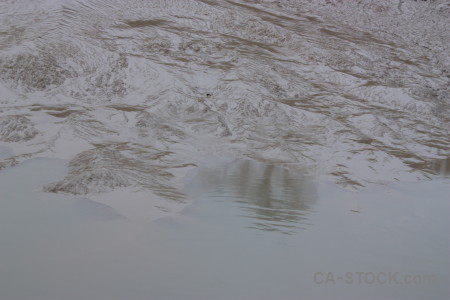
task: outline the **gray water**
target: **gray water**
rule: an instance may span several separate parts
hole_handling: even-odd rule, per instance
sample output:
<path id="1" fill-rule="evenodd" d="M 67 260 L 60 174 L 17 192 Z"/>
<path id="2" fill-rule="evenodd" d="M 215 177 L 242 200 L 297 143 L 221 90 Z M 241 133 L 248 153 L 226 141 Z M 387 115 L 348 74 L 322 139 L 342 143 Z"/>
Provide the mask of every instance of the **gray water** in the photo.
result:
<path id="1" fill-rule="evenodd" d="M 2 195 L 0 202 L 0 298 L 9 300 L 90 299 L 103 300 L 140 299 L 410 299 L 443 299 L 447 298 L 450 266 L 448 231 L 450 206 L 448 202 L 449 186 L 446 178 L 415 184 L 403 183 L 356 192 L 342 190 L 332 185 L 312 181 L 299 172 L 290 171 L 281 167 L 246 161 L 207 164 L 192 172 L 187 180 L 187 193 L 196 199 L 179 214 L 153 222 L 140 224 L 126 219 L 110 208 L 79 197 L 56 195 L 41 192 L 39 187 L 68 170 L 63 162 L 44 159 L 36 159 L 0 172 L 0 188 Z M 405 281 L 405 276 L 421 276 L 419 282 Z M 387 282 L 389 273 L 397 273 L 395 281 Z M 379 282 L 371 280 L 373 274 L 382 274 Z M 366 276 L 359 280 L 356 272 L 365 272 Z"/>

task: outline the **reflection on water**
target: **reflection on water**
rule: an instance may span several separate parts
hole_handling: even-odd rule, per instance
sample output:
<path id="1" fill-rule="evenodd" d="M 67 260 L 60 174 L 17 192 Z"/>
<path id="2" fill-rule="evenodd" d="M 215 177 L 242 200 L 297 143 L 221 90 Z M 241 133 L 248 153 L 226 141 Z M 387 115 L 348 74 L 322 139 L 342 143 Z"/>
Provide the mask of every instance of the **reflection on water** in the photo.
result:
<path id="1" fill-rule="evenodd" d="M 225 198 L 238 204 L 244 217 L 253 219 L 251 227 L 257 229 L 267 231 L 278 231 L 288 234 L 293 233 L 307 223 L 307 216 L 317 199 L 317 193 L 314 184 L 300 173 L 278 165 L 268 165 L 248 160 L 240 160 L 223 166 L 218 169 L 200 168 L 196 177 L 193 189 L 200 191 L 206 191 L 206 198 Z"/>
<path id="2" fill-rule="evenodd" d="M 431 167 L 435 174 L 442 176 L 450 176 L 450 157 L 448 157 L 448 158 L 436 160 L 431 163 Z"/>
<path id="3" fill-rule="evenodd" d="M 447 158 L 431 160 L 432 161 L 426 161 L 411 163 L 409 165 L 414 168 L 421 170 L 426 173 L 439 176 L 448 177 L 450 176 L 450 157 L 447 157 Z"/>

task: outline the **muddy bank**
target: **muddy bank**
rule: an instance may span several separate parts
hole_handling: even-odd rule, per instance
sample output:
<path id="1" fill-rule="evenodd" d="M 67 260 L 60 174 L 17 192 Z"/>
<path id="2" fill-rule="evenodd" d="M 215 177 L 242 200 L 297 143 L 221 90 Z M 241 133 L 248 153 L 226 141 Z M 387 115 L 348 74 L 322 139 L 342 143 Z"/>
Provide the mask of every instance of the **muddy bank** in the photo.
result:
<path id="1" fill-rule="evenodd" d="M 1 157 L 0 166 L 10 166 L 29 158 L 40 156 L 71 160 L 69 173 L 46 187 L 47 191 L 85 195 L 97 194 L 128 188 L 155 193 L 159 196 L 180 201 L 183 197 L 177 182 L 191 168 L 199 164 L 205 155 L 213 155 L 282 164 L 334 182 L 343 187 L 359 189 L 373 184 L 427 179 L 439 173 L 433 166 L 447 160 L 449 155 L 449 7 L 447 1 L 360 1 L 352 4 L 335 1 L 244 2 L 234 1 L 118 1 L 84 0 L 76 1 L 42 0 L 31 3 L 27 1 L 8 1 L 0 3 L 0 144 L 13 152 Z"/>

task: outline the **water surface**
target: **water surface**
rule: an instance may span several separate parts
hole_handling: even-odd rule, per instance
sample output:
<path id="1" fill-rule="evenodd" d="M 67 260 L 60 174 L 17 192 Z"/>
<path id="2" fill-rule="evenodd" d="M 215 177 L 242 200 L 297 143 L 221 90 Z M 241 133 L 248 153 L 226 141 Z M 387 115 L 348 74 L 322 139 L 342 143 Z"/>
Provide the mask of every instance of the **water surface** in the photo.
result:
<path id="1" fill-rule="evenodd" d="M 196 198 L 181 214 L 148 223 L 138 223 L 127 220 L 108 207 L 83 199 L 39 192 L 39 186 L 66 170 L 63 163 L 40 159 L 0 171 L 0 186 L 2 193 L 0 204 L 0 262 L 1 266 L 0 297 L 13 300 L 92 299 L 304 299 L 445 299 L 448 294 L 450 262 L 448 232 L 450 206 L 447 199 L 450 188 L 445 178 L 414 184 L 405 183 L 369 189 L 362 192 L 345 191 L 330 184 L 314 182 L 299 172 L 276 166 L 247 161 L 238 161 L 203 166 L 190 175 L 188 193 Z M 437 282 L 417 284 L 377 284 L 357 283 L 355 272 L 378 273 L 396 272 L 402 275 L 436 276 Z M 350 284 L 338 279 L 325 283 L 324 276 L 330 272 L 337 277 L 353 271 L 354 282 Z"/>

